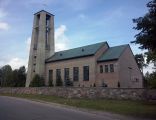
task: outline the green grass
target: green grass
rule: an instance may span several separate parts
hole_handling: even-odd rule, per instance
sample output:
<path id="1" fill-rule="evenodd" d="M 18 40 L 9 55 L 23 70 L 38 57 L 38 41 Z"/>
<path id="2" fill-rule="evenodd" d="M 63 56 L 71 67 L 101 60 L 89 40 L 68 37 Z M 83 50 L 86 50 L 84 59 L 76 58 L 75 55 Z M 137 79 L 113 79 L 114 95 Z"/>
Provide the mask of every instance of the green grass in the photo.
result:
<path id="1" fill-rule="evenodd" d="M 89 99 L 72 99 L 59 97 L 53 96 L 43 95 L 19 94 L 2 94 L 0 95 L 7 96 L 17 97 L 36 100 L 41 100 L 43 101 L 57 103 L 72 106 L 80 108 L 84 108 L 96 110 L 105 111 L 120 114 L 137 117 L 152 118 L 156 118 L 156 102 L 142 101 L 138 101 L 120 100 L 114 100 L 96 99 L 93 100 Z"/>

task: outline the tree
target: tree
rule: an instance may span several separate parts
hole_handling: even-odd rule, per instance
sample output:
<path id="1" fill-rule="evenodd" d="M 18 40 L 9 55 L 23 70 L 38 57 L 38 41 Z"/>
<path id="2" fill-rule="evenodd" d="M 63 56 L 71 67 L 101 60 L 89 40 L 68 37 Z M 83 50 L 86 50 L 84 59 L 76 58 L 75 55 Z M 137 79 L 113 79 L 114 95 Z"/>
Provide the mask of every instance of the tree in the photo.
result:
<path id="1" fill-rule="evenodd" d="M 13 70 L 12 74 L 13 84 L 14 87 L 17 87 L 18 81 L 18 69 L 14 69 L 16 70 Z"/>
<path id="2" fill-rule="evenodd" d="M 11 66 L 10 65 L 7 65 L 3 66 L 0 70 L 0 86 L 5 87 L 23 87 L 25 86 L 26 76 L 26 70 L 24 66 L 23 66 L 18 69 L 12 70 Z"/>
<path id="3" fill-rule="evenodd" d="M 147 71 L 145 75 L 143 77 L 143 84 L 145 88 L 148 88 L 149 86 L 149 81 L 150 73 Z"/>
<path id="4" fill-rule="evenodd" d="M 135 35 L 136 40 L 132 41 L 131 43 L 139 44 L 141 49 L 146 49 L 149 51 L 146 53 L 147 57 L 147 62 L 149 63 L 150 61 L 155 62 L 156 60 L 156 0 L 154 0 L 150 2 L 147 5 L 147 6 L 149 9 L 148 13 L 147 13 L 142 17 L 136 18 L 138 19 L 133 19 L 133 22 L 136 23 L 136 27 L 133 28 L 140 31 L 139 33 Z"/>
<path id="5" fill-rule="evenodd" d="M 2 86 L 2 70 L 0 68 L 0 86 Z"/>
<path id="6" fill-rule="evenodd" d="M 145 64 L 145 60 L 143 54 L 136 54 L 135 57 L 136 62 L 138 66 L 142 73 L 143 73 L 143 67 L 144 67 L 148 66 Z"/>
<path id="7" fill-rule="evenodd" d="M 45 86 L 44 80 L 42 76 L 41 78 L 37 73 L 33 78 L 30 84 L 30 87 L 40 87 Z"/>
<path id="8" fill-rule="evenodd" d="M 149 89 L 150 88 L 156 88 L 156 71 L 150 74 L 148 73 L 146 73 L 145 78 L 146 82 L 147 81 Z"/>
<path id="9" fill-rule="evenodd" d="M 2 67 L 1 70 L 1 86 L 4 87 L 12 87 L 13 86 L 12 73 L 12 69 L 10 65 L 6 65 Z"/>
<path id="10" fill-rule="evenodd" d="M 63 85 L 61 76 L 59 74 L 56 80 L 56 86 L 62 86 Z"/>
<path id="11" fill-rule="evenodd" d="M 16 69 L 12 71 L 12 79 L 11 77 L 12 81 L 12 87 L 24 87 L 25 86 L 26 76 L 26 71 L 25 66 L 22 66 L 18 69 Z"/>
<path id="12" fill-rule="evenodd" d="M 21 66 L 18 71 L 18 80 L 17 87 L 24 87 L 25 86 L 26 78 L 26 71 L 25 66 Z"/>

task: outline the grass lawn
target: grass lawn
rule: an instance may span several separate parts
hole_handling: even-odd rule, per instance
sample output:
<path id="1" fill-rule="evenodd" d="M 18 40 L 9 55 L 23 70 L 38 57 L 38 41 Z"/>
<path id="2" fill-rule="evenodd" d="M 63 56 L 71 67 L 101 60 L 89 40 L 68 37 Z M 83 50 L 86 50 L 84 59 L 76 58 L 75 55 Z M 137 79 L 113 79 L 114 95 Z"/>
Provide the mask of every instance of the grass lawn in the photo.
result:
<path id="1" fill-rule="evenodd" d="M 72 106 L 81 108 L 85 108 L 90 109 L 104 111 L 121 114 L 131 116 L 137 117 L 152 118 L 156 118 L 156 102 L 142 101 L 138 101 L 120 100 L 112 100 L 98 99 L 94 100 L 88 99 L 73 99 L 58 97 L 54 96 L 42 95 L 34 95 L 28 94 L 30 95 L 24 94 L 0 94 L 0 95 L 5 96 L 10 96 L 24 98 L 34 100 L 39 100 L 56 103 Z"/>

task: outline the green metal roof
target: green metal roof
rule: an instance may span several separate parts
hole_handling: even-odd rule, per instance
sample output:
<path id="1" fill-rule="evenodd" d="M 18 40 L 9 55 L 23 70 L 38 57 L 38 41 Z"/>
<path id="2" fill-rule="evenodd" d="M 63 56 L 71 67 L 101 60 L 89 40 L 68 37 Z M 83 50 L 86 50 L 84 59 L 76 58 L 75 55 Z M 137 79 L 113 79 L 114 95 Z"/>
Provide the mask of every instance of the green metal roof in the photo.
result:
<path id="1" fill-rule="evenodd" d="M 103 54 L 98 60 L 98 62 L 100 62 L 112 60 L 117 60 L 123 52 L 128 45 L 128 44 L 119 46 L 111 47 L 105 52 Z"/>
<path id="2" fill-rule="evenodd" d="M 57 52 L 52 56 L 46 60 L 46 63 L 51 62 L 57 61 L 70 59 L 82 57 L 94 55 L 100 48 L 106 44 L 108 45 L 107 42 L 100 42 L 102 43 L 98 43 L 90 45 L 85 46 L 72 49 L 61 51 Z"/>

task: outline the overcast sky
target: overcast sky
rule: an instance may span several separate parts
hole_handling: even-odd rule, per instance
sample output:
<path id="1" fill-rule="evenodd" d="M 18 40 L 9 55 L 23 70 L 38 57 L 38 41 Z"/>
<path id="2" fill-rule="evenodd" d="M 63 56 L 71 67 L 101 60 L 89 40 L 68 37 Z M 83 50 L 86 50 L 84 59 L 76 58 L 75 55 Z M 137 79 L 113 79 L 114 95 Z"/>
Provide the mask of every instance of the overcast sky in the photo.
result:
<path id="1" fill-rule="evenodd" d="M 128 44 L 134 40 L 134 36 L 139 31 L 132 29 L 135 25 L 132 21 L 133 18 L 137 18 L 144 15 L 147 11 L 146 3 L 151 0 L 0 0 L 0 62 L 0 66 L 7 64 L 11 65 L 13 69 L 17 68 L 22 65 L 27 66 L 28 57 L 29 53 L 29 47 L 31 38 L 33 18 L 33 14 L 43 9 L 55 15 L 55 49 L 56 51 L 73 48 L 86 45 L 100 42 L 107 41 L 110 46 L 114 46 L 124 44 Z M 141 52 L 136 45 L 130 44 L 134 54 Z"/>

